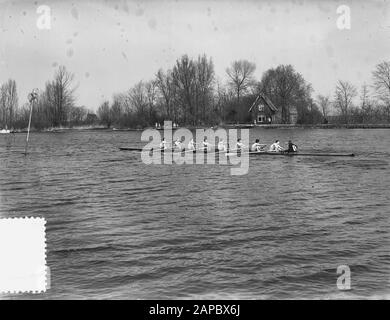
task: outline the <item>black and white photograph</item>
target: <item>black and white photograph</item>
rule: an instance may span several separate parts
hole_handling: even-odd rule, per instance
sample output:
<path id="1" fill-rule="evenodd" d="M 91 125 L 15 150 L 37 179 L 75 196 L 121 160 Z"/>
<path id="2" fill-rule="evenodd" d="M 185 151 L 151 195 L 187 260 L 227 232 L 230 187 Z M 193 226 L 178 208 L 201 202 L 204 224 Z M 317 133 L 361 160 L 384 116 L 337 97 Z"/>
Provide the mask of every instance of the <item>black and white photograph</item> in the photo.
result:
<path id="1" fill-rule="evenodd" d="M 203 316 L 210 318 L 240 317 L 244 311 L 240 300 L 390 300 L 390 165 L 390 2 L 386 0 L 275 0 L 149 0 L 0 0 L 0 300 L 123 300 L 160 301 L 143 310 L 145 318 Z M 174 303 L 181 300 L 205 302 L 186 309 Z"/>

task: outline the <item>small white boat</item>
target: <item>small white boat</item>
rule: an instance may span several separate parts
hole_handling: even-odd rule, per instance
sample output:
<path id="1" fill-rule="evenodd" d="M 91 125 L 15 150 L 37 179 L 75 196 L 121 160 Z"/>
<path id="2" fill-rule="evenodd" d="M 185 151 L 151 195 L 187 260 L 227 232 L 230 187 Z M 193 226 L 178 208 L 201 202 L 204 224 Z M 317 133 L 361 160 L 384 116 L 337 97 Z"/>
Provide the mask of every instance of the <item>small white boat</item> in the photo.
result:
<path id="1" fill-rule="evenodd" d="M 10 130 L 5 129 L 1 129 L 3 130 L 0 130 L 0 134 L 9 134 L 10 132 Z"/>

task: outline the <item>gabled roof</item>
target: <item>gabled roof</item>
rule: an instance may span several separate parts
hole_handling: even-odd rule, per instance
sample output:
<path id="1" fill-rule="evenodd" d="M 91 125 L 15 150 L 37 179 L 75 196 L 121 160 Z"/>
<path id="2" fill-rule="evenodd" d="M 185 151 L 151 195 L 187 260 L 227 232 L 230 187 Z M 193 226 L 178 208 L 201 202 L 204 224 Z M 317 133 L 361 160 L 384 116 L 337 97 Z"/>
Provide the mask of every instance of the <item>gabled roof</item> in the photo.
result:
<path id="1" fill-rule="evenodd" d="M 269 107 L 272 111 L 277 112 L 278 110 L 278 108 L 273 104 L 269 98 L 262 93 L 260 93 L 256 98 L 255 100 L 249 109 L 248 112 L 251 112 L 253 107 L 257 106 L 261 101 Z"/>

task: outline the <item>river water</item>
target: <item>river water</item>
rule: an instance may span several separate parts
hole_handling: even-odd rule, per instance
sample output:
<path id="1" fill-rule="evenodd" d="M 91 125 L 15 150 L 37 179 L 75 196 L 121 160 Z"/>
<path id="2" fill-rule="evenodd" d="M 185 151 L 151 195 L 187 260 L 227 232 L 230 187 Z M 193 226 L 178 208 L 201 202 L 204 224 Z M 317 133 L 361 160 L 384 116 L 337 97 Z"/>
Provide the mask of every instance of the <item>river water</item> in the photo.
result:
<path id="1" fill-rule="evenodd" d="M 184 298 L 313 299 L 344 298 L 390 298 L 390 253 L 389 240 L 390 186 L 389 163 L 390 147 L 389 130 L 331 129 L 251 129 L 251 139 L 260 137 L 262 142 L 270 143 L 277 138 L 283 142 L 292 139 L 305 151 L 355 152 L 355 158 L 309 157 L 251 157 L 248 175 L 231 176 L 229 165 L 146 165 L 141 162 L 140 153 L 119 151 L 118 146 L 142 145 L 139 132 L 71 131 L 60 133 L 32 133 L 29 154 L 26 158 L 22 154 L 25 136 L 19 133 L 11 138 L 0 134 L 0 213 L 2 217 L 42 216 L 47 219 L 47 262 L 51 272 L 51 290 L 33 297 L 54 299 L 84 298 L 167 299 Z M 336 287 L 339 265 L 348 265 L 351 271 L 351 290 L 341 291 Z"/>

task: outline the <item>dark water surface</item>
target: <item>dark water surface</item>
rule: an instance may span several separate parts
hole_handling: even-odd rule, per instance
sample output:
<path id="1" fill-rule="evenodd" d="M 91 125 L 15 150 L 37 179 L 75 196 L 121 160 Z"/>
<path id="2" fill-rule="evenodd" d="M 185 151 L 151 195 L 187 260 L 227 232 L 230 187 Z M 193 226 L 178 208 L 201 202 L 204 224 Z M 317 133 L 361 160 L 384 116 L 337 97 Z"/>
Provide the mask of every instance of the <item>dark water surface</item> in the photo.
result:
<path id="1" fill-rule="evenodd" d="M 254 129 L 250 138 L 260 136 L 266 144 L 277 138 L 284 142 L 291 138 L 304 150 L 314 150 L 357 153 L 356 158 L 268 157 L 250 158 L 249 174 L 242 176 L 230 176 L 230 165 L 144 165 L 137 153 L 118 151 L 117 146 L 142 145 L 139 132 L 98 132 L 32 133 L 30 153 L 26 158 L 21 154 L 25 136 L 17 133 L 14 141 L 7 141 L 6 135 L 0 135 L 0 213 L 3 217 L 44 216 L 47 220 L 47 259 L 51 272 L 51 289 L 38 298 L 228 298 L 359 298 L 390 297 L 390 249 L 389 245 L 390 177 L 389 170 L 390 130 Z M 349 265 L 352 273 L 352 290 L 345 292 L 336 288 L 338 265 Z"/>

